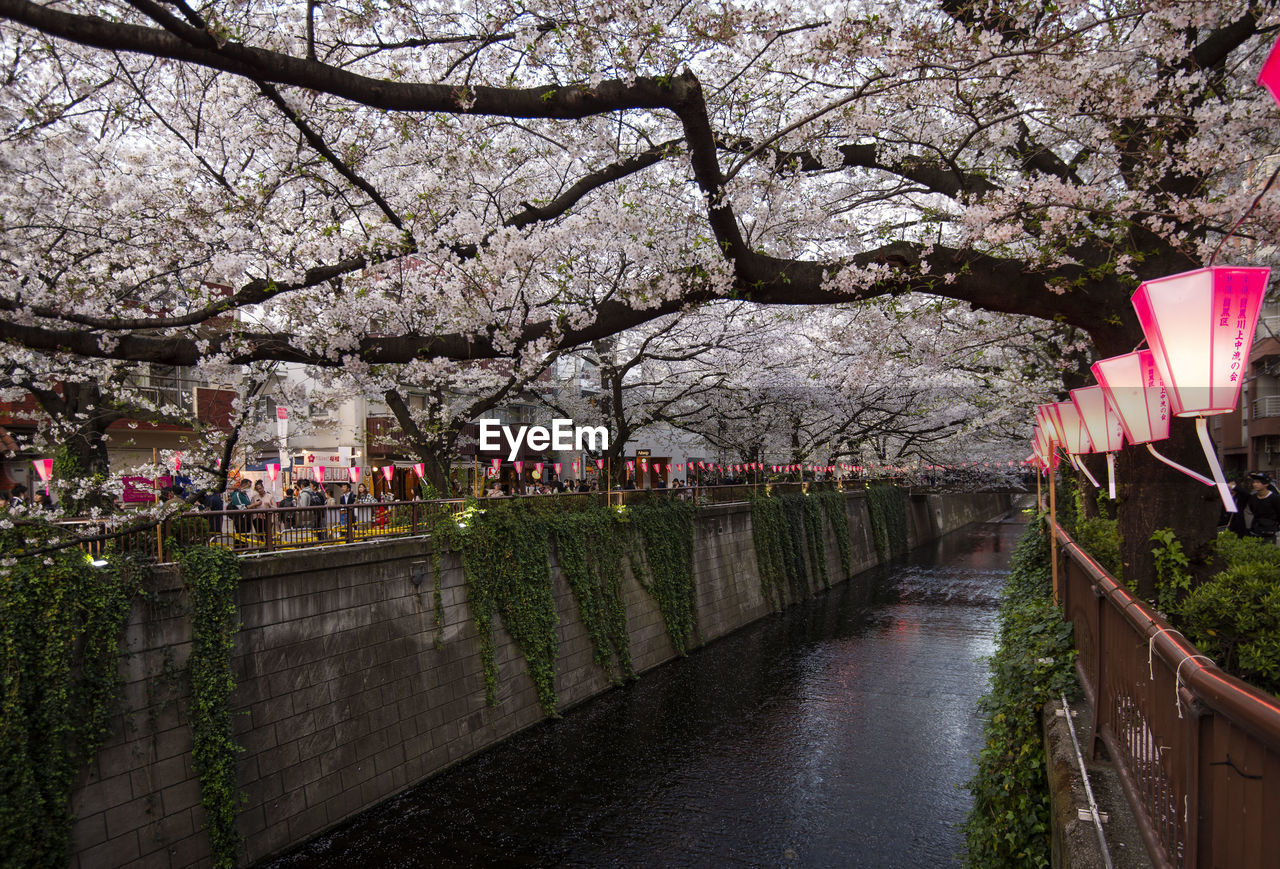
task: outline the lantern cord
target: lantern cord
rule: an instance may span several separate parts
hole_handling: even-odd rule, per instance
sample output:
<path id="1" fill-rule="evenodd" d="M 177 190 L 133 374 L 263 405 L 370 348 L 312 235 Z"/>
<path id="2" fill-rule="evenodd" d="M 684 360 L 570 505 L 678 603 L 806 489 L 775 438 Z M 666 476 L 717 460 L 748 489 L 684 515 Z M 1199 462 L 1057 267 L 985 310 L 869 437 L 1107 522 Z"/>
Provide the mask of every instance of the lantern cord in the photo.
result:
<path id="1" fill-rule="evenodd" d="M 1097 481 L 1087 468 L 1082 460 L 1075 455 L 1071 455 L 1070 457 L 1073 465 L 1087 477 L 1095 489 L 1100 488 Z"/>
<path id="2" fill-rule="evenodd" d="M 1213 480 L 1197 473 L 1186 467 L 1173 461 L 1157 452 L 1152 444 L 1148 442 L 1147 447 L 1149 451 L 1156 459 L 1182 473 L 1206 485 L 1211 486 L 1215 484 Z"/>
<path id="3" fill-rule="evenodd" d="M 1107 461 L 1109 485 L 1109 498 L 1114 501 L 1116 497 L 1115 457 L 1115 454 L 1109 452 L 1107 455 Z"/>
<path id="4" fill-rule="evenodd" d="M 1238 510 L 1209 435 L 1207 425 L 1207 418 L 1199 415 L 1196 419 L 1197 432 L 1206 457 L 1210 465 L 1224 508 L 1228 512 L 1237 512 Z"/>
<path id="5" fill-rule="evenodd" d="M 1240 226 L 1258 206 L 1261 200 L 1271 187 L 1280 174 L 1280 164 L 1272 174 L 1261 191 L 1246 211 L 1236 222 L 1216 246 L 1209 260 L 1208 267 L 1212 267 L 1219 252 L 1227 240 L 1231 238 Z"/>

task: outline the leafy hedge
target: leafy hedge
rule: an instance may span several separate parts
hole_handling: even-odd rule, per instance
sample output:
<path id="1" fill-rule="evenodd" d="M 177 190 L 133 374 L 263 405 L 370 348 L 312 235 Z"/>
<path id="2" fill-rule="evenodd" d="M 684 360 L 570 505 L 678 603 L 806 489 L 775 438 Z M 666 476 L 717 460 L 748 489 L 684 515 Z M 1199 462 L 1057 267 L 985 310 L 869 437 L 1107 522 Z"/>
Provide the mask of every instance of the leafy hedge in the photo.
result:
<path id="1" fill-rule="evenodd" d="M 1075 693 L 1071 629 L 1052 602 L 1050 588 L 1049 544 L 1040 521 L 1030 525 L 1014 552 L 999 614 L 998 647 L 991 661 L 991 690 L 979 701 L 984 720 L 984 745 L 978 757 L 976 774 L 967 785 L 975 800 L 965 826 L 968 867 L 1042 867 L 1050 865 L 1050 805 L 1040 721 L 1040 708 L 1063 692 Z"/>
<path id="2" fill-rule="evenodd" d="M 1280 695 L 1280 548 L 1268 541 L 1252 538 L 1241 539 L 1230 533 L 1222 533 L 1217 540 L 1217 553 L 1226 566 L 1222 572 L 1192 591 L 1177 606 L 1174 619 L 1193 643 L 1225 670 L 1268 692 Z"/>

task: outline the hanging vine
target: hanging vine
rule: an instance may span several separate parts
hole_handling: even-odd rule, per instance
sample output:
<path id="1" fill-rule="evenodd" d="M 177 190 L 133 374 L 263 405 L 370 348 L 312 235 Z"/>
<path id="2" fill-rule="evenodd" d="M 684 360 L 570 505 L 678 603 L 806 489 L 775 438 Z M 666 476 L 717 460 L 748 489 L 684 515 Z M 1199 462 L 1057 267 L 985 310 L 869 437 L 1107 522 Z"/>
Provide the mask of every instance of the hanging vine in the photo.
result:
<path id="1" fill-rule="evenodd" d="M 593 660 L 615 683 L 635 675 L 630 653 L 625 604 L 622 591 L 623 572 L 622 565 L 628 535 L 621 519 L 612 510 L 596 507 L 589 511 L 561 515 L 547 521 L 552 531 L 559 566 L 575 598 L 580 617 L 593 643 Z M 616 657 L 617 670 L 612 663 Z"/>
<path id="2" fill-rule="evenodd" d="M 868 487 L 866 496 L 873 537 L 878 557 L 882 561 L 905 554 L 907 550 L 907 532 L 905 495 L 900 489 L 890 483 L 873 483 Z"/>
<path id="3" fill-rule="evenodd" d="M 120 635 L 146 569 L 141 562 L 121 556 L 95 568 L 78 549 L 62 549 L 31 557 L 23 554 L 47 545 L 53 537 L 48 526 L 32 520 L 0 531 L 0 732 L 0 865 L 46 867 L 65 866 L 71 821 L 69 806 L 71 791 L 82 766 L 95 755 L 109 731 L 109 718 L 119 695 Z"/>
<path id="4" fill-rule="evenodd" d="M 809 559 L 809 563 L 812 576 L 821 578 L 824 590 L 831 586 L 826 558 L 826 548 L 823 530 L 823 516 L 822 507 L 816 498 L 808 495 L 799 495 L 803 511 L 803 528 Z"/>
<path id="5" fill-rule="evenodd" d="M 695 600 L 696 588 L 693 569 L 694 507 L 688 502 L 663 499 L 628 507 L 627 512 L 636 535 L 630 552 L 633 575 L 658 603 L 666 629 L 677 654 L 684 655 L 688 641 L 695 628 Z"/>
<path id="6" fill-rule="evenodd" d="M 442 560 L 443 538 L 438 535 L 432 547 L 431 558 L 433 578 L 433 621 L 435 629 L 433 644 L 436 649 L 443 648 L 444 607 L 442 589 Z"/>
<path id="7" fill-rule="evenodd" d="M 844 492 L 833 490 L 824 490 L 812 495 L 819 502 L 835 536 L 839 553 L 842 579 L 847 579 L 852 575 L 853 571 L 847 509 L 847 500 Z"/>
<path id="8" fill-rule="evenodd" d="M 785 572 L 790 598 L 793 602 L 803 599 L 809 595 L 808 574 L 804 556 L 804 507 L 800 501 L 801 495 L 789 494 L 779 499 L 784 523 L 782 542 Z"/>
<path id="9" fill-rule="evenodd" d="M 543 522 L 517 501 L 474 510 L 464 523 L 445 518 L 437 527 L 461 555 L 471 611 L 479 633 L 487 704 L 497 706 L 498 669 L 493 638 L 493 618 L 497 614 L 523 656 L 543 712 L 551 717 L 557 714 L 558 699 L 554 688 L 555 666 L 558 651 L 557 618 L 548 559 L 547 532 Z"/>
<path id="10" fill-rule="evenodd" d="M 785 571 L 783 538 L 785 522 L 779 500 L 762 494 L 753 493 L 750 497 L 753 540 L 762 596 L 775 611 L 781 611 L 784 605 L 782 584 L 786 575 Z"/>
<path id="11" fill-rule="evenodd" d="M 230 699 L 236 683 L 231 668 L 233 638 L 239 626 L 234 594 L 240 579 L 240 560 L 228 550 L 199 546 L 177 548 L 177 557 L 189 598 L 192 644 L 187 666 L 191 688 L 190 719 L 193 740 L 192 759 L 199 781 L 214 866 L 226 869 L 236 866 L 239 837 L 235 821 L 242 798 L 236 783 L 235 757 L 241 751 L 233 735 Z"/>

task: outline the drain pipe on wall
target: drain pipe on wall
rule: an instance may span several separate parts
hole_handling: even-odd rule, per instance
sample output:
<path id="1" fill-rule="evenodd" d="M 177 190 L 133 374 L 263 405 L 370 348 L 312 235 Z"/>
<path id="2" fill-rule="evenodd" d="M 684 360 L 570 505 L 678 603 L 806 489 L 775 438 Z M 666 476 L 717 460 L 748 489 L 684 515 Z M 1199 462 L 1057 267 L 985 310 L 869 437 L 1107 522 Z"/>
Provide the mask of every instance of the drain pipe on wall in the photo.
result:
<path id="1" fill-rule="evenodd" d="M 1089 805 L 1089 811 L 1095 827 L 1106 869 L 1114 869 L 1107 845 L 1100 815 L 1094 796 L 1075 730 L 1070 707 L 1064 693 L 1060 694 L 1065 721 L 1070 734 Z"/>

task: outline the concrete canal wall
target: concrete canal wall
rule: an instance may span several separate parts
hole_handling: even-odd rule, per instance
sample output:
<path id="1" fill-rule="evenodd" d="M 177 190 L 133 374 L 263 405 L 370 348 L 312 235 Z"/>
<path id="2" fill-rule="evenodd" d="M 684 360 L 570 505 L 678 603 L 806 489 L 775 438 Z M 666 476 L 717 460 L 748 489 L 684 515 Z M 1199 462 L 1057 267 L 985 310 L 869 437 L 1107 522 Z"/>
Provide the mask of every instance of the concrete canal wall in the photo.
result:
<path id="1" fill-rule="evenodd" d="M 468 608 L 463 574 L 456 555 L 442 555 L 443 641 L 437 646 L 433 607 L 431 539 L 415 538 L 245 558 L 238 599 L 243 624 L 235 643 L 234 725 L 239 743 L 238 784 L 246 797 L 237 819 L 243 842 L 240 865 L 248 865 L 296 844 L 544 718 L 520 653 L 500 623 L 494 637 L 500 676 L 498 707 L 487 707 L 477 633 Z M 118 866 L 179 867 L 210 863 L 198 781 L 192 767 L 187 688 L 181 675 L 191 640 L 182 584 L 175 570 L 154 574 L 146 601 L 136 604 L 126 632 L 124 710 L 96 761 L 85 770 L 73 797 L 72 866 L 94 869 Z M 698 646 L 771 614 L 757 575 L 749 504 L 726 504 L 699 509 L 695 527 Z M 562 710 L 608 689 L 611 683 L 592 659 L 592 646 L 565 581 L 553 564 L 560 639 L 556 686 Z M 914 546 L 1010 509 L 1010 496 L 994 494 L 914 495 L 907 500 L 908 541 Z M 628 573 L 624 585 L 632 661 L 640 673 L 675 656 L 656 603 Z M 846 499 L 855 572 L 878 564 L 866 500 L 857 492 Z M 838 545 L 827 527 L 828 563 L 840 581 Z"/>

